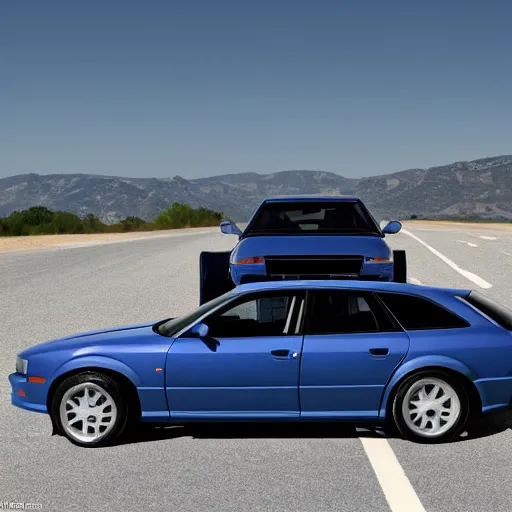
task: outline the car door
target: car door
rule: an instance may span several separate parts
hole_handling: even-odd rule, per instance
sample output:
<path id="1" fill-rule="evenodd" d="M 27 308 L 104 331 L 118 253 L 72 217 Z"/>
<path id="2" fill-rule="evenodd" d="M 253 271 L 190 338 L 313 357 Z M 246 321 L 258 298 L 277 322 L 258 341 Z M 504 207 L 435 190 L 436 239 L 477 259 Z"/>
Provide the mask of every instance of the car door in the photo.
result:
<path id="1" fill-rule="evenodd" d="M 407 354 L 409 347 L 409 338 L 372 293 L 353 290 L 325 289 L 309 292 L 300 378 L 301 418 L 336 417 L 351 419 L 377 417 L 384 388 L 394 370 Z"/>
<path id="2" fill-rule="evenodd" d="M 302 335 L 296 334 L 299 328 L 297 319 L 303 300 L 303 293 L 286 292 L 262 292 L 245 295 L 203 319 L 209 330 L 208 335 L 203 338 L 181 336 L 173 343 L 169 351 L 166 372 L 166 391 L 172 420 L 201 419 L 255 419 L 262 418 L 275 419 L 298 418 L 300 413 L 298 395 L 299 365 L 303 339 Z"/>

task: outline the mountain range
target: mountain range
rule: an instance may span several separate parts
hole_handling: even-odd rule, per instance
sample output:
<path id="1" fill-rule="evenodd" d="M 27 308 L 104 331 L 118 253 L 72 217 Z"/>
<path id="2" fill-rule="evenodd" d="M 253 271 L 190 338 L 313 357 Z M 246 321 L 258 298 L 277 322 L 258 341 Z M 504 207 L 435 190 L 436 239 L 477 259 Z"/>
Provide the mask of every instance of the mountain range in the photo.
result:
<path id="1" fill-rule="evenodd" d="M 469 161 L 462 161 L 443 166 L 424 169 L 411 169 L 390 174 L 354 179 L 328 172 L 305 170 L 290 170 L 270 174 L 248 173 L 229 174 L 197 179 L 185 179 L 180 176 L 169 178 L 129 178 L 88 174 L 23 174 L 0 179 L 0 216 L 5 216 L 14 211 L 36 206 L 45 206 L 51 209 L 69 211 L 83 216 L 92 212 L 105 222 L 112 223 L 128 216 L 135 216 L 151 221 L 160 211 L 169 207 L 175 202 L 185 202 L 194 207 L 203 207 L 223 212 L 226 217 L 242 222 L 247 220 L 261 200 L 268 196 L 298 194 L 329 194 L 356 195 L 364 201 L 378 219 L 406 219 L 416 216 L 420 218 L 456 218 L 502 220 L 512 220 L 512 154 Z"/>

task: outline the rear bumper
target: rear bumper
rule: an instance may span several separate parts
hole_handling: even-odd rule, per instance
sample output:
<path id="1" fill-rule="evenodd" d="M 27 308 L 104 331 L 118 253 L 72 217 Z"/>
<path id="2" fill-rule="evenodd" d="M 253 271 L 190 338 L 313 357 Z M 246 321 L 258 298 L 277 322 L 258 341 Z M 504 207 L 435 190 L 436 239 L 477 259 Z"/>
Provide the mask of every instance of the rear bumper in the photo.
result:
<path id="1" fill-rule="evenodd" d="M 512 377 L 506 377 L 504 378 L 500 378 L 480 380 L 475 381 L 474 383 L 480 395 L 482 402 L 482 414 L 487 415 L 512 410 Z"/>
<path id="2" fill-rule="evenodd" d="M 28 382 L 25 375 L 17 373 L 13 373 L 9 375 L 9 380 L 12 388 L 11 399 L 12 405 L 30 411 L 44 413 L 48 413 L 46 405 L 46 387 L 40 384 Z"/>
<path id="3" fill-rule="evenodd" d="M 314 274 L 309 273 L 302 275 L 291 274 L 294 270 L 292 265 L 287 269 L 285 264 L 280 264 L 285 275 L 269 275 L 265 263 L 241 265 L 230 265 L 230 273 L 232 281 L 236 285 L 253 282 L 300 279 L 315 280 L 327 280 L 332 279 L 341 280 L 345 279 L 371 281 L 393 281 L 393 263 L 367 263 L 365 262 L 358 272 L 344 275 L 340 274 L 336 275 L 322 274 L 326 269 L 322 267 L 313 268 Z"/>

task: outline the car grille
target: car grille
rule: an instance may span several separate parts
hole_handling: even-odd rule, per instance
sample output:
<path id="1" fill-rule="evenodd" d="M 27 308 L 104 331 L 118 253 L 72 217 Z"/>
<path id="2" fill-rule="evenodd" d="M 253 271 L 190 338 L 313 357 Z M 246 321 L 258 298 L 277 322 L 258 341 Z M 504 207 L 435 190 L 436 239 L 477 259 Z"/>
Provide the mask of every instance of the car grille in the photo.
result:
<path id="1" fill-rule="evenodd" d="M 310 279 L 349 278 L 358 278 L 363 264 L 363 256 L 335 256 L 331 257 L 327 256 L 269 256 L 265 258 L 267 276 L 274 278 L 279 277 L 283 278 Z"/>

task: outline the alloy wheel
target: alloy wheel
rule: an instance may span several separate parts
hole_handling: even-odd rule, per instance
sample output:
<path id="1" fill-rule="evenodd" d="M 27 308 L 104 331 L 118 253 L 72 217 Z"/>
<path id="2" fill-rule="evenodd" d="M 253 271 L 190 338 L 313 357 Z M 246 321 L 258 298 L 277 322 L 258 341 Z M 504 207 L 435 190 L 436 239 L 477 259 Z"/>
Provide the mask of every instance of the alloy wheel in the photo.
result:
<path id="1" fill-rule="evenodd" d="M 456 424 L 461 414 L 461 402 L 457 393 L 453 387 L 443 380 L 433 377 L 425 377 L 413 383 L 407 391 L 402 402 L 402 415 L 406 425 L 413 433 L 421 437 L 436 438 L 442 436 Z"/>
<path id="2" fill-rule="evenodd" d="M 95 443 L 107 436 L 116 424 L 118 413 L 115 401 L 109 393 L 96 383 L 88 382 L 83 382 L 69 388 L 64 394 L 60 402 L 59 412 L 61 424 L 67 435 L 82 443 Z"/>

